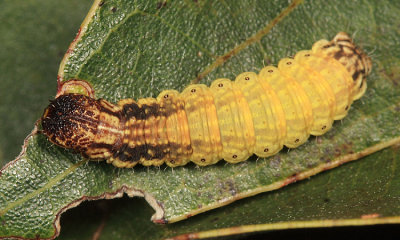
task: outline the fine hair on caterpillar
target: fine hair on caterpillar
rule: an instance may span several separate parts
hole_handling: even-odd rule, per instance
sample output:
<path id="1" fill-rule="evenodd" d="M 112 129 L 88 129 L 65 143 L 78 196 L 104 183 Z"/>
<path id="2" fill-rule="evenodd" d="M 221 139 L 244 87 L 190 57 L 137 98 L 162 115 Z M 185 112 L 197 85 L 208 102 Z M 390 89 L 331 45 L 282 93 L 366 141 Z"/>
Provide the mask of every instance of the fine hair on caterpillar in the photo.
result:
<path id="1" fill-rule="evenodd" d="M 139 163 L 145 166 L 159 166 L 164 163 L 172 167 L 186 165 L 190 160 L 201 166 L 213 164 L 224 158 L 228 163 L 237 163 L 245 160 L 253 154 L 263 157 L 274 155 L 284 147 L 294 148 L 304 143 L 309 138 L 310 134 L 318 136 L 323 134 L 331 128 L 334 120 L 345 118 L 353 101 L 359 99 L 367 89 L 366 76 L 370 73 L 372 65 L 371 60 L 361 49 L 355 46 L 352 40 L 346 33 L 340 32 L 331 41 L 323 40 L 316 41 L 311 50 L 300 51 L 292 58 L 284 58 L 279 62 L 278 67 L 266 66 L 259 73 L 245 72 L 238 75 L 234 81 L 227 79 L 217 79 L 208 87 L 202 84 L 189 85 L 182 93 L 174 90 L 163 90 L 157 98 L 124 99 L 115 104 L 102 99 L 95 99 L 81 94 L 64 94 L 53 100 L 45 110 L 41 120 L 42 131 L 52 143 L 65 148 L 73 149 L 88 158 L 95 160 L 105 159 L 117 167 L 132 167 Z"/>

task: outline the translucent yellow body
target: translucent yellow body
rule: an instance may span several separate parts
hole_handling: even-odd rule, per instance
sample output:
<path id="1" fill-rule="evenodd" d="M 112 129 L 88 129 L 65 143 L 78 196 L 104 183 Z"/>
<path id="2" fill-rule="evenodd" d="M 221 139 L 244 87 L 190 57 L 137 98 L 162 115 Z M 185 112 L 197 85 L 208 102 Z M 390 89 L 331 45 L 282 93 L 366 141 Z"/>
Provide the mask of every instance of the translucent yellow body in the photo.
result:
<path id="1" fill-rule="evenodd" d="M 43 131 L 51 141 L 60 146 L 74 149 L 86 157 L 97 159 L 104 159 L 118 167 L 132 167 L 139 163 L 145 166 L 167 164 L 172 167 L 184 165 L 190 161 L 202 166 L 212 164 L 222 159 L 233 164 L 245 160 L 255 153 L 262 158 L 277 154 L 284 146 L 294 148 L 306 142 L 310 135 L 322 135 L 332 127 L 333 122 L 346 116 L 353 101 L 361 97 L 366 89 L 366 77 L 371 69 L 371 59 L 355 46 L 347 34 L 339 33 L 332 41 L 320 40 L 313 45 L 312 49 L 298 52 L 294 58 L 284 58 L 278 63 L 278 67 L 270 66 L 264 67 L 259 73 L 247 72 L 238 75 L 234 81 L 227 79 L 217 79 L 208 87 L 202 84 L 189 85 L 182 93 L 172 90 L 163 91 L 157 98 L 146 98 L 136 101 L 132 99 L 123 99 L 116 105 L 101 99 L 96 100 L 79 94 L 62 95 L 50 104 L 44 114 L 42 123 Z"/>
<path id="2" fill-rule="evenodd" d="M 332 127 L 333 121 L 345 117 L 354 99 L 360 97 L 364 93 L 366 84 L 361 87 L 354 87 L 362 83 L 357 79 L 353 79 L 354 72 L 358 70 L 353 60 L 354 56 L 346 56 L 352 64 L 343 63 L 342 55 L 337 53 L 344 51 L 341 46 L 322 40 L 314 44 L 312 50 L 299 51 L 294 58 L 284 58 L 279 62 L 278 67 L 268 66 L 262 69 L 259 74 L 247 72 L 241 74 L 233 81 L 226 79 L 216 79 L 209 88 L 203 84 L 190 85 L 178 96 L 184 100 L 190 138 L 193 153 L 187 158 L 199 165 L 206 165 L 213 164 L 221 159 L 234 163 L 245 160 L 253 154 L 263 157 L 274 155 L 285 146 L 294 148 L 304 143 L 310 135 L 322 135 Z M 371 67 L 369 58 L 358 49 L 359 54 L 358 60 L 367 65 L 363 69 L 364 79 Z M 341 32 L 335 39 L 342 38 L 346 43 L 349 38 Z M 166 161 L 169 166 L 177 166 L 176 162 L 172 164 Z M 179 165 L 185 165 L 186 161 L 181 161 Z"/>

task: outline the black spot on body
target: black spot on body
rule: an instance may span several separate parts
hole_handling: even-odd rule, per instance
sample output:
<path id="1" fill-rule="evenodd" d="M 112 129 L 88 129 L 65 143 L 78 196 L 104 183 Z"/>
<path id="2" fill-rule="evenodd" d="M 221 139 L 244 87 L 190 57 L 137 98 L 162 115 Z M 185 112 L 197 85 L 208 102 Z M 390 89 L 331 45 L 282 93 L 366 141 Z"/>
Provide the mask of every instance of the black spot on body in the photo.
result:
<path id="1" fill-rule="evenodd" d="M 163 115 L 161 110 L 162 110 L 158 104 L 153 104 L 149 105 L 142 105 L 142 111 L 145 115 L 140 119 L 144 120 L 147 119 L 152 116 L 156 117 L 162 115 Z"/>
<path id="2" fill-rule="evenodd" d="M 152 150 L 154 150 L 154 156 L 153 154 L 152 159 L 162 159 L 164 158 L 164 154 L 162 150 L 162 148 L 158 147 L 151 147 Z"/>
<path id="3" fill-rule="evenodd" d="M 160 159 L 164 159 L 165 157 L 169 152 L 170 151 L 165 148 L 168 148 L 168 144 L 157 145 L 153 145 L 155 146 L 145 144 L 136 146 L 132 148 L 133 147 L 129 147 L 126 143 L 114 154 L 114 158 L 117 158 L 122 161 L 136 162 L 143 158 L 146 160 Z M 152 154 L 148 153 L 151 152 Z"/>
<path id="4" fill-rule="evenodd" d="M 122 110 L 123 113 L 127 120 L 134 118 L 138 120 L 140 119 L 144 119 L 145 116 L 144 113 L 137 103 L 129 103 L 131 104 L 127 104 L 123 105 Z"/>
<path id="5" fill-rule="evenodd" d="M 102 148 L 109 150 L 107 151 L 111 151 L 113 150 L 113 146 L 109 144 L 105 143 L 94 143 L 89 147 L 94 148 L 99 148 L 104 149 Z"/>
<path id="6" fill-rule="evenodd" d="M 146 159 L 146 160 L 150 160 L 152 158 L 150 154 L 148 153 L 148 149 L 147 144 L 143 144 L 143 145 L 136 146 L 133 148 L 127 148 L 126 151 L 131 156 L 131 160 L 135 161 L 133 162 L 139 161 L 142 157 Z"/>
<path id="7" fill-rule="evenodd" d="M 99 109 L 103 112 L 108 113 L 106 114 L 114 116 L 118 118 L 122 117 L 121 116 L 121 113 L 119 112 L 111 111 L 111 110 L 107 108 L 102 105 L 101 104 L 101 109 Z"/>
<path id="8" fill-rule="evenodd" d="M 132 157 L 126 155 L 126 154 L 122 152 L 123 153 L 118 154 L 115 158 L 116 158 L 121 161 L 124 162 L 128 161 L 131 162 L 136 162 L 139 160 L 137 159 L 138 160 L 131 158 Z"/>
<path id="9" fill-rule="evenodd" d="M 153 116 L 156 117 L 160 116 L 164 116 L 168 117 L 168 116 L 173 113 L 165 114 L 165 109 L 158 104 L 157 103 L 146 105 L 142 105 L 141 107 L 136 103 L 129 103 L 131 104 L 126 104 L 122 106 L 122 111 L 127 120 L 133 118 L 137 120 L 146 120 Z"/>

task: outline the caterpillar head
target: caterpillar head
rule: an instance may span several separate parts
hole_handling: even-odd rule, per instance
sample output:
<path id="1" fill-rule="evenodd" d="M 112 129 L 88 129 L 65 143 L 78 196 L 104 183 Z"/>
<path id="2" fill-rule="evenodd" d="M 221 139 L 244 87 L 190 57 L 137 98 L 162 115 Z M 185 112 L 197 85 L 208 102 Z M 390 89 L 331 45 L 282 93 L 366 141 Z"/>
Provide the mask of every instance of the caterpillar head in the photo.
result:
<path id="1" fill-rule="evenodd" d="M 85 156 L 86 152 L 94 141 L 99 121 L 100 111 L 100 105 L 98 101 L 86 96 L 78 94 L 65 94 L 51 101 L 49 105 L 45 110 L 41 120 L 43 130 L 42 131 L 52 143 L 65 148 L 73 149 L 81 153 Z"/>

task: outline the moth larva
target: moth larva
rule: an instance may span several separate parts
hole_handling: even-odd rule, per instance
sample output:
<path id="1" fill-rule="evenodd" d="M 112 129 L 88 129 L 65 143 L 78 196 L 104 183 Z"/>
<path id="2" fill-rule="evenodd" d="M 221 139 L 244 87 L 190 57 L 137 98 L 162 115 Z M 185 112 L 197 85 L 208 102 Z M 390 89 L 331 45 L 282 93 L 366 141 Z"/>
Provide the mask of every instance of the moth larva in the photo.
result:
<path id="1" fill-rule="evenodd" d="M 363 51 L 356 47 L 348 35 L 342 32 L 337 34 L 332 41 L 320 40 L 313 45 L 312 50 L 299 51 L 294 58 L 284 58 L 279 62 L 278 67 L 268 66 L 262 69 L 259 74 L 247 72 L 238 75 L 234 83 L 228 79 L 217 79 L 208 87 L 202 84 L 189 85 L 182 93 L 172 90 L 163 91 L 157 98 L 144 98 L 137 101 L 126 99 L 119 101 L 116 106 L 102 99 L 96 100 L 87 96 L 76 94 L 64 94 L 52 101 L 46 109 L 42 118 L 43 132 L 51 142 L 66 148 L 71 148 L 92 159 L 104 159 L 118 167 L 132 167 L 139 163 L 146 166 L 166 164 L 172 167 L 184 165 L 190 161 L 202 166 L 212 164 L 222 159 L 232 163 L 242 162 L 254 153 L 262 158 L 276 154 L 284 145 L 290 148 L 294 148 L 304 143 L 310 135 L 322 135 L 331 128 L 333 121 L 345 117 L 353 101 L 361 97 L 366 89 L 366 77 L 371 71 L 371 60 Z"/>

